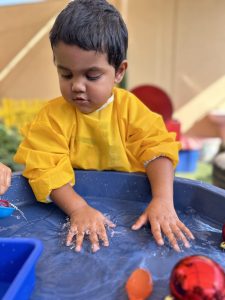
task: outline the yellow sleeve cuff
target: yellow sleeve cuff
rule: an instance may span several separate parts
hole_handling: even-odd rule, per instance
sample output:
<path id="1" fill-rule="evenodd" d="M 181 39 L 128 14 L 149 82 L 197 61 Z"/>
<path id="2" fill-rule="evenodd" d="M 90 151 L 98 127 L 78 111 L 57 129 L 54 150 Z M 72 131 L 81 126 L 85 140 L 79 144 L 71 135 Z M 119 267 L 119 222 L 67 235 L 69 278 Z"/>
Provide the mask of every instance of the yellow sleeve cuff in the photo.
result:
<path id="1" fill-rule="evenodd" d="M 52 190 L 55 189 L 59 188 L 64 185 L 69 183 L 72 185 L 76 184 L 75 183 L 75 178 L 74 171 L 68 158 L 64 156 L 64 159 L 61 159 L 57 165 L 53 168 L 47 170 L 39 176 L 37 177 L 33 177 L 33 178 L 29 180 L 30 185 L 38 201 L 46 203 L 50 203 L 49 202 L 48 198 Z"/>

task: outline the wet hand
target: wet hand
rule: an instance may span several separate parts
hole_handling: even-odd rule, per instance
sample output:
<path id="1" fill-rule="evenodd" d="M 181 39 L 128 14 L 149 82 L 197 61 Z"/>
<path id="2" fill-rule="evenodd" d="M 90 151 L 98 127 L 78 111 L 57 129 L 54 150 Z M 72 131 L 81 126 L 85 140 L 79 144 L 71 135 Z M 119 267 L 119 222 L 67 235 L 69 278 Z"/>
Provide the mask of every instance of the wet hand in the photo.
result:
<path id="1" fill-rule="evenodd" d="M 194 239 L 194 237 L 189 229 L 180 221 L 172 204 L 165 203 L 162 199 L 153 199 L 148 206 L 142 215 L 138 219 L 132 227 L 133 230 L 137 230 L 139 229 L 148 222 L 150 222 L 152 234 L 158 245 L 163 245 L 164 243 L 162 236 L 163 232 L 168 239 L 175 251 L 180 252 L 180 248 L 178 244 L 178 240 L 182 242 L 186 248 L 190 247 L 189 243 L 187 238 Z"/>
<path id="2" fill-rule="evenodd" d="M 70 216 L 70 228 L 67 236 L 66 243 L 67 247 L 71 245 L 73 239 L 75 238 L 75 251 L 79 252 L 81 251 L 83 242 L 85 235 L 89 235 L 88 236 L 90 240 L 93 252 L 99 251 L 100 247 L 100 239 L 104 246 L 109 246 L 109 241 L 107 235 L 105 226 L 108 226 L 112 228 L 116 226 L 100 212 L 88 205 L 84 205 L 73 212 Z"/>
<path id="3" fill-rule="evenodd" d="M 9 187 L 11 183 L 11 173 L 12 173 L 10 168 L 1 163 L 0 164 L 0 195 L 4 194 L 7 190 Z"/>

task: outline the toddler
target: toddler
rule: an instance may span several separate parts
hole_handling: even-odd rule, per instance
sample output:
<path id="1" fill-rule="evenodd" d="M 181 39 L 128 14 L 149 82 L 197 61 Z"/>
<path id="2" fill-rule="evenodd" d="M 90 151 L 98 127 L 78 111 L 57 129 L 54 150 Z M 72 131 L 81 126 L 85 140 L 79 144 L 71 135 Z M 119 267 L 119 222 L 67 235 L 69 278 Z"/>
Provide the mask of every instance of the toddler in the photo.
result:
<path id="1" fill-rule="evenodd" d="M 50 40 L 55 64 L 58 73 L 60 89 L 62 96 L 49 102 L 45 106 L 31 123 L 23 129 L 24 139 L 19 147 L 15 157 L 16 162 L 25 164 L 24 176 L 28 178 L 29 182 L 38 201 L 45 202 L 52 201 L 70 217 L 70 229 L 67 236 L 67 246 L 74 242 L 76 251 L 81 251 L 84 237 L 87 233 L 92 246 L 93 253 L 100 249 L 100 240 L 105 247 L 109 245 L 108 237 L 105 226 L 116 226 L 99 211 L 89 205 L 76 191 L 74 169 L 113 170 L 124 172 L 146 172 L 151 186 L 152 198 L 145 210 L 132 226 L 132 230 L 139 230 L 145 223 L 150 222 L 152 234 L 158 245 L 164 245 L 162 233 L 168 238 L 172 246 L 176 251 L 180 251 L 178 239 L 189 248 L 188 238 L 193 238 L 192 233 L 179 219 L 175 211 L 173 201 L 173 190 L 174 168 L 178 161 L 179 143 L 175 141 L 174 134 L 168 133 L 161 116 L 151 111 L 138 99 L 128 91 L 115 87 L 123 80 L 128 64 L 126 57 L 128 41 L 128 35 L 126 26 L 118 11 L 105 0 L 74 0 L 67 5 L 58 16 L 50 32 Z"/>

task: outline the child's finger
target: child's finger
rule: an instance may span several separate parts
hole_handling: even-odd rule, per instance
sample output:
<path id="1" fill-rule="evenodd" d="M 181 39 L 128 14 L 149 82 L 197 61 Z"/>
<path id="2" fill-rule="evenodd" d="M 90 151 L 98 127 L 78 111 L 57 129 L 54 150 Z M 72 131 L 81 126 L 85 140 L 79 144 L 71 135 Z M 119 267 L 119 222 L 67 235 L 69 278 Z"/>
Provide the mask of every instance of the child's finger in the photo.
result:
<path id="1" fill-rule="evenodd" d="M 0 194 L 3 194 L 5 189 L 5 187 L 4 183 L 5 179 L 4 170 L 0 170 Z"/>
<path id="2" fill-rule="evenodd" d="M 99 242 L 97 234 L 95 231 L 91 231 L 93 232 L 90 232 L 90 234 L 89 238 L 91 242 L 92 246 L 92 251 L 95 252 L 99 250 L 100 248 L 99 246 Z"/>
<path id="3" fill-rule="evenodd" d="M 174 234 L 170 226 L 168 225 L 170 224 L 165 224 L 162 226 L 162 230 L 165 235 L 166 235 L 171 245 L 175 251 L 179 252 L 181 251 Z"/>
<path id="4" fill-rule="evenodd" d="M 6 179 L 6 183 L 7 189 L 11 184 L 11 178 L 12 174 L 10 169 L 7 170 Z"/>
<path id="5" fill-rule="evenodd" d="M 7 190 L 11 183 L 11 169 L 7 167 L 5 167 L 0 169 L 0 194 L 4 194 Z"/>
<path id="6" fill-rule="evenodd" d="M 2 185 L 0 181 L 0 195 L 4 194 L 6 191 L 8 187 L 3 184 Z"/>
<path id="7" fill-rule="evenodd" d="M 103 245 L 107 247 L 108 245 L 109 247 L 109 242 L 107 234 L 104 226 L 102 226 L 102 227 L 98 234 L 100 239 L 103 241 Z"/>
<path id="8" fill-rule="evenodd" d="M 177 238 L 179 240 L 183 242 L 183 243 L 186 248 L 190 248 L 190 245 L 186 237 L 178 226 L 171 225 L 171 229 L 172 229 L 174 234 Z"/>
<path id="9" fill-rule="evenodd" d="M 111 228 L 115 228 L 116 226 L 116 224 L 115 224 L 110 220 L 106 218 L 105 217 L 105 222 L 104 220 L 105 225 L 109 226 Z"/>
<path id="10" fill-rule="evenodd" d="M 163 244 L 164 246 L 164 242 L 162 236 L 160 225 L 158 222 L 154 222 L 150 223 L 151 227 L 151 231 L 155 240 L 157 243 L 157 244 L 162 246 Z"/>
<path id="11" fill-rule="evenodd" d="M 76 252 L 80 252 L 81 251 L 84 237 L 84 232 L 78 232 L 76 235 L 76 245 L 75 250 Z"/>
<path id="12" fill-rule="evenodd" d="M 77 228 L 78 227 L 74 226 L 70 228 L 67 235 L 66 242 L 66 246 L 70 246 L 72 242 L 73 238 L 77 233 Z"/>
<path id="13" fill-rule="evenodd" d="M 147 223 L 147 215 L 143 214 L 142 214 L 132 226 L 131 229 L 133 230 L 137 230 L 141 228 L 141 227 Z"/>
<path id="14" fill-rule="evenodd" d="M 180 222 L 178 226 L 179 226 L 179 227 L 185 234 L 188 238 L 195 239 L 195 238 L 190 230 L 181 222 Z"/>

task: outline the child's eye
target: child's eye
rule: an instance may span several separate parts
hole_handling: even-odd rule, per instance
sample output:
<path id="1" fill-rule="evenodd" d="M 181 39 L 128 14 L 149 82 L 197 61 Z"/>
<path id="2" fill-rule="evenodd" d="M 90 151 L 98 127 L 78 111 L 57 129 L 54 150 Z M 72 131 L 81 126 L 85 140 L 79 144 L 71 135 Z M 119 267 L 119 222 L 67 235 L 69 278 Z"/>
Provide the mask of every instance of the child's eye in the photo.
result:
<path id="1" fill-rule="evenodd" d="M 65 79 L 71 79 L 72 78 L 72 74 L 61 74 L 61 77 Z"/>
<path id="2" fill-rule="evenodd" d="M 94 76 L 86 75 L 86 77 L 89 81 L 93 81 L 98 80 L 101 76 L 101 74 L 99 75 Z"/>

